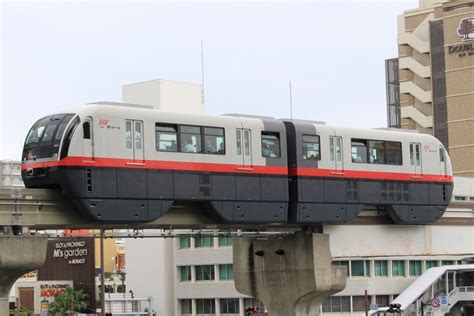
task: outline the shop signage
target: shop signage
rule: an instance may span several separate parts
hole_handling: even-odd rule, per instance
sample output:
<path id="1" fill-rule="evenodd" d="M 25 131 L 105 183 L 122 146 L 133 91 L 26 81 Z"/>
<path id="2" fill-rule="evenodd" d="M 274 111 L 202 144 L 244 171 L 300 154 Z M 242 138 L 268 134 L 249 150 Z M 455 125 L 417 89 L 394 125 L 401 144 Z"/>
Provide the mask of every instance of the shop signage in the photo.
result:
<path id="1" fill-rule="evenodd" d="M 67 260 L 68 264 L 86 264 L 86 258 L 88 254 L 88 250 L 86 247 L 86 241 L 62 241 L 60 242 L 56 242 L 53 252 L 53 258 L 56 258 L 60 260 Z"/>
<path id="2" fill-rule="evenodd" d="M 448 48 L 448 54 L 458 54 L 459 57 L 474 56 L 474 17 L 470 17 L 461 20 L 457 29 L 457 34 L 460 38 L 463 43 L 459 44 L 451 45 Z M 466 43 L 471 40 L 473 42 Z"/>
<path id="3" fill-rule="evenodd" d="M 69 284 L 41 284 L 40 287 L 40 297 L 53 297 L 64 292 L 65 292 L 66 288 L 70 286 Z"/>
<path id="4" fill-rule="evenodd" d="M 462 19 L 459 24 L 459 26 L 457 30 L 458 35 L 460 36 L 462 41 L 467 41 L 474 40 L 474 17 L 470 17 L 468 18 Z"/>

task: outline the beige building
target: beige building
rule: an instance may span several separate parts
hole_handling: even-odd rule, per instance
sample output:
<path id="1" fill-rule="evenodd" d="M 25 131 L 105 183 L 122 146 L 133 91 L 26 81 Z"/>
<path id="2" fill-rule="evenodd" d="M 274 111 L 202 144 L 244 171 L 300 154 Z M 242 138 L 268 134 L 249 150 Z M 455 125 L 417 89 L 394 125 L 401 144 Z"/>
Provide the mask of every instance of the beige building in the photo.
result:
<path id="1" fill-rule="evenodd" d="M 387 83 L 388 123 L 390 127 L 399 127 L 407 129 L 415 129 L 423 133 L 433 134 L 449 149 L 455 176 L 474 177 L 474 2 L 467 0 L 444 1 L 436 0 L 420 1 L 420 8 L 407 11 L 398 18 L 398 58 L 387 60 Z"/>

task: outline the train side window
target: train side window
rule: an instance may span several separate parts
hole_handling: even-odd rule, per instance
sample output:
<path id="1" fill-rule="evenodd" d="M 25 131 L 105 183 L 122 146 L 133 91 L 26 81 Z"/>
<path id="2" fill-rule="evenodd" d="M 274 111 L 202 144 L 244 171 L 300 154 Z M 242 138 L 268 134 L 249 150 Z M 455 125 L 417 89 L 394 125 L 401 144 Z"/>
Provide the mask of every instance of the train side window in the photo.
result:
<path id="1" fill-rule="evenodd" d="M 367 155 L 367 142 L 366 140 L 358 139 L 351 139 L 351 154 L 352 162 L 357 163 L 366 163 L 368 162 Z"/>
<path id="2" fill-rule="evenodd" d="M 162 124 L 156 123 L 155 126 L 156 150 L 159 151 L 173 152 L 177 152 L 177 126 L 169 124 Z"/>
<path id="3" fill-rule="evenodd" d="M 334 153 L 334 138 L 332 137 L 329 138 L 330 144 L 330 160 L 333 161 L 334 161 L 335 156 Z"/>
<path id="4" fill-rule="evenodd" d="M 224 128 L 216 128 L 204 127 L 204 135 L 205 153 L 210 154 L 216 154 L 225 155 L 225 149 Z"/>
<path id="5" fill-rule="evenodd" d="M 416 159 L 416 165 L 419 166 L 421 165 L 421 158 L 420 147 L 421 147 L 420 145 L 416 145 L 415 147 Z"/>
<path id="6" fill-rule="evenodd" d="M 369 143 L 369 159 L 370 163 L 375 164 L 385 164 L 385 148 L 384 143 L 385 142 L 381 141 L 370 140 Z"/>
<path id="7" fill-rule="evenodd" d="M 440 161 L 441 162 L 445 162 L 445 153 L 444 149 L 440 147 L 439 151 Z"/>
<path id="8" fill-rule="evenodd" d="M 242 148 L 242 130 L 238 129 L 236 131 L 236 151 L 238 156 L 241 156 L 242 154 L 241 150 Z"/>
<path id="9" fill-rule="evenodd" d="M 246 156 L 250 156 L 250 130 L 245 130 L 243 131 L 244 139 L 244 155 Z"/>
<path id="10" fill-rule="evenodd" d="M 303 143 L 302 149 L 303 151 L 303 159 L 306 160 L 320 160 L 320 137 L 316 135 L 303 135 L 302 141 Z"/>
<path id="11" fill-rule="evenodd" d="M 414 160 L 414 145 L 412 144 L 410 144 L 410 165 L 415 165 Z"/>
<path id="12" fill-rule="evenodd" d="M 128 149 L 132 149 L 132 121 L 128 120 L 126 120 L 125 129 L 125 138 L 126 148 Z"/>
<path id="13" fill-rule="evenodd" d="M 391 142 L 387 141 L 386 143 L 385 141 L 386 164 L 393 165 L 402 165 L 402 152 L 401 143 L 399 142 Z"/>
<path id="14" fill-rule="evenodd" d="M 281 156 L 280 151 L 280 138 L 279 133 L 271 132 L 262 132 L 261 136 L 262 150 L 262 156 L 268 158 L 276 158 Z"/>
<path id="15" fill-rule="evenodd" d="M 140 121 L 135 121 L 135 130 L 134 134 L 135 140 L 135 149 L 137 150 L 141 150 L 142 148 L 142 122 Z"/>
<path id="16" fill-rule="evenodd" d="M 201 128 L 196 126 L 180 126 L 180 151 L 190 153 L 198 153 L 202 152 L 201 139 Z"/>
<path id="17" fill-rule="evenodd" d="M 91 139 L 90 123 L 91 122 L 87 121 L 83 123 L 83 138 L 86 139 Z"/>
<path id="18" fill-rule="evenodd" d="M 337 161 L 341 161 L 342 159 L 342 138 L 340 137 L 336 137 L 336 157 Z"/>

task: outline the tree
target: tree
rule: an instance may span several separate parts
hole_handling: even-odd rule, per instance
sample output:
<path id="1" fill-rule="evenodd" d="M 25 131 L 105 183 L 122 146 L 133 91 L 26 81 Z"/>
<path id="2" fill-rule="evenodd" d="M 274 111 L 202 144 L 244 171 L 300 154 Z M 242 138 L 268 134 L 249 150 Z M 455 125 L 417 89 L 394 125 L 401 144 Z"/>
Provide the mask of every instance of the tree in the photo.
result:
<path id="1" fill-rule="evenodd" d="M 89 303 L 89 296 L 86 292 L 85 294 L 82 289 L 78 291 L 69 286 L 64 292 L 55 296 L 55 300 L 49 306 L 49 313 L 52 315 L 66 315 L 70 313 L 80 312 L 84 311 L 87 307 Z"/>

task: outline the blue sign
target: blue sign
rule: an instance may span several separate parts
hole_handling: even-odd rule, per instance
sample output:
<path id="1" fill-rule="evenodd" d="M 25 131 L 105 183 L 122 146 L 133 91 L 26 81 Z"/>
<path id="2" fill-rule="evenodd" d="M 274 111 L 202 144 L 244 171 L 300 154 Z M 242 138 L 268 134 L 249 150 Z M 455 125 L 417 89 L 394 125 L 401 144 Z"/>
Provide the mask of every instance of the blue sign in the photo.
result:
<path id="1" fill-rule="evenodd" d="M 379 305 L 377 304 L 370 304 L 370 310 L 378 310 L 379 309 Z"/>
<path id="2" fill-rule="evenodd" d="M 447 305 L 448 303 L 448 301 L 447 296 L 441 296 L 441 304 L 443 305 Z"/>

